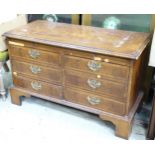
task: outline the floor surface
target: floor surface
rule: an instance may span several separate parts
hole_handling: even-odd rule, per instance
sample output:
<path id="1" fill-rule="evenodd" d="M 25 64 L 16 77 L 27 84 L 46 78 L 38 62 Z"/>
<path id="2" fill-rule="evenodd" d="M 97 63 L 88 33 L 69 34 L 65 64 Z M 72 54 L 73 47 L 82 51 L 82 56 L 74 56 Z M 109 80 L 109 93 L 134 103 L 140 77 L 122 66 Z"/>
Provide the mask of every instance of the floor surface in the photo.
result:
<path id="1" fill-rule="evenodd" d="M 4 103 L 1 99 L 0 102 L 0 142 L 4 138 L 8 140 L 12 140 L 15 138 L 20 140 L 20 138 L 24 139 L 26 138 L 30 139 L 32 138 L 36 140 L 44 141 L 52 139 L 57 137 L 61 137 L 65 142 L 71 138 L 73 141 L 77 141 L 81 136 L 85 140 L 89 140 L 95 142 L 93 143 L 109 139 L 113 140 L 122 139 L 114 136 L 114 127 L 111 123 L 104 121 L 100 120 L 97 116 L 89 113 L 74 109 L 44 100 L 38 98 L 32 97 L 30 99 L 22 98 L 22 106 L 12 105 L 10 99 L 9 95 L 7 99 Z M 141 126 L 133 125 L 133 129 L 130 138 L 132 140 L 145 139 L 145 129 Z"/>

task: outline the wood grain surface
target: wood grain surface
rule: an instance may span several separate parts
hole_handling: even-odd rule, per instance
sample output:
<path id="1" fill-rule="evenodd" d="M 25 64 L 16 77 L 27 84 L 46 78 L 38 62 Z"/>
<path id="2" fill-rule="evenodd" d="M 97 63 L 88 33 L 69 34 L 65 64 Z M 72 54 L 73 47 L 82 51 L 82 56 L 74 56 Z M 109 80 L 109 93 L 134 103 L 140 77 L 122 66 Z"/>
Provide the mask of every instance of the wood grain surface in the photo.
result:
<path id="1" fill-rule="evenodd" d="M 56 23 L 45 21 L 36 21 L 8 32 L 4 34 L 6 36 L 10 38 L 12 38 L 31 41 L 34 42 L 42 43 L 50 45 L 53 45 L 61 47 L 73 48 L 81 50 L 93 52 L 110 55 L 114 55 L 118 57 L 121 57 L 134 59 L 138 59 L 144 49 L 149 41 L 149 39 L 150 35 L 148 33 L 136 32 L 117 30 L 112 30 L 87 26 L 83 26 L 67 24 L 63 23 Z"/>

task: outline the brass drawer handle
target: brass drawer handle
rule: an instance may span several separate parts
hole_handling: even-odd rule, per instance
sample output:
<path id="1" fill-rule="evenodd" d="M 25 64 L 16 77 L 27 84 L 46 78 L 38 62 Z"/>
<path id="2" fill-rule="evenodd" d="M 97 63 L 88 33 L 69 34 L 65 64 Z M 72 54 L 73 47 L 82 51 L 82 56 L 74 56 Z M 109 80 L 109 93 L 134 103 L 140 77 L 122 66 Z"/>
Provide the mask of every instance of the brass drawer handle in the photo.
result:
<path id="1" fill-rule="evenodd" d="M 94 79 L 88 79 L 87 82 L 90 87 L 94 89 L 99 88 L 101 86 L 101 82 Z"/>
<path id="2" fill-rule="evenodd" d="M 40 55 L 41 54 L 37 51 L 33 50 L 29 50 L 29 52 L 28 52 L 30 57 L 34 59 L 38 58 Z"/>
<path id="3" fill-rule="evenodd" d="M 41 83 L 40 83 L 36 81 L 32 81 L 31 84 L 32 88 L 35 90 L 41 90 L 42 88 L 42 87 Z"/>
<path id="4" fill-rule="evenodd" d="M 92 105 L 96 105 L 101 103 L 101 100 L 99 98 L 91 96 L 88 96 L 87 98 L 88 102 Z"/>
<path id="5" fill-rule="evenodd" d="M 35 74 L 37 74 L 41 72 L 41 68 L 39 66 L 31 65 L 30 68 L 31 72 Z"/>
<path id="6" fill-rule="evenodd" d="M 103 59 L 99 57 L 94 57 L 94 60 L 99 61 L 101 61 Z"/>
<path id="7" fill-rule="evenodd" d="M 95 71 L 99 70 L 102 66 L 101 62 L 100 61 L 90 60 L 87 65 L 88 65 L 88 68 L 93 71 Z"/>
<path id="8" fill-rule="evenodd" d="M 104 62 L 109 63 L 111 61 L 108 59 L 104 59 Z"/>
<path id="9" fill-rule="evenodd" d="M 17 72 L 13 72 L 13 75 L 16 76 L 18 75 Z"/>

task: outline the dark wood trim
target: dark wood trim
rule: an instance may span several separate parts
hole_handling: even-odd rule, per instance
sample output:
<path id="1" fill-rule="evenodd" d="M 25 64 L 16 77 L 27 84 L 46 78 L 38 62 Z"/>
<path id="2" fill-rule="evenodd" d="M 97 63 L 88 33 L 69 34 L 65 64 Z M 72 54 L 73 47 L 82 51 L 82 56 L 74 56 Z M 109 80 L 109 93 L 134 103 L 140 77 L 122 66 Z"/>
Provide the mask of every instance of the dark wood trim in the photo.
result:
<path id="1" fill-rule="evenodd" d="M 154 89 L 154 94 L 152 104 L 152 110 L 150 116 L 150 120 L 148 130 L 146 139 L 147 138 L 149 140 L 153 140 L 155 137 L 155 86 Z"/>

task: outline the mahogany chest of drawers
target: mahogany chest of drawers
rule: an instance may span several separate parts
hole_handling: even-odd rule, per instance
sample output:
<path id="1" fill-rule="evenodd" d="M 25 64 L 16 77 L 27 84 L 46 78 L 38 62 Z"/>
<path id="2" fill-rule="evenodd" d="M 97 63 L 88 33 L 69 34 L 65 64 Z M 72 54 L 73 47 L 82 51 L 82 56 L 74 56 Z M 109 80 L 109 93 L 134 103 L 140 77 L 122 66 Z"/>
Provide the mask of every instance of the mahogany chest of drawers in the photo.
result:
<path id="1" fill-rule="evenodd" d="M 8 47 L 11 61 L 13 81 L 14 86 L 10 90 L 11 97 L 14 104 L 20 105 L 20 96 L 30 97 L 31 95 L 46 99 L 54 102 L 79 109 L 97 114 L 103 120 L 111 121 L 116 127 L 116 135 L 124 138 L 128 138 L 131 130 L 132 122 L 135 112 L 142 100 L 143 96 L 143 81 L 145 66 L 147 62 L 148 46 L 150 35 L 146 33 L 133 32 L 117 30 L 112 30 L 67 24 L 47 22 L 48 21 L 36 21 L 8 32 L 4 34 L 7 38 Z"/>

